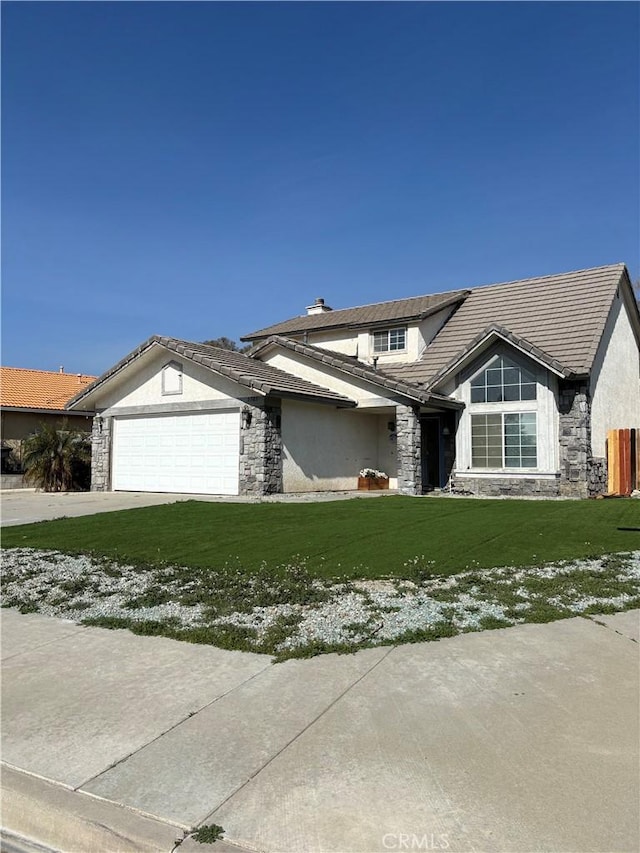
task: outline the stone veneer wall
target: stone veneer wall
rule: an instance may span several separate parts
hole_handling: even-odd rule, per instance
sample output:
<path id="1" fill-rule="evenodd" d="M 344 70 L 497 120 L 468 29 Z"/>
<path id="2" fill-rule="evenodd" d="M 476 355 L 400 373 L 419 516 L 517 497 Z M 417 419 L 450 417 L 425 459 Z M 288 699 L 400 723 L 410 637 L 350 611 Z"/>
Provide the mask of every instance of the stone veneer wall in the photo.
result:
<path id="1" fill-rule="evenodd" d="M 396 411 L 397 459 L 397 470 L 398 490 L 405 494 L 418 495 L 422 493 L 421 455 L 421 428 L 419 418 L 413 407 L 397 405 Z"/>
<path id="2" fill-rule="evenodd" d="M 558 402 L 559 418 L 560 481 L 559 492 L 560 496 L 588 497 L 588 481 L 591 458 L 591 435 L 589 390 L 587 382 L 560 381 Z"/>
<path id="3" fill-rule="evenodd" d="M 91 491 L 109 491 L 110 487 L 112 418 L 96 416 L 93 420 L 93 424 L 91 436 Z"/>
<path id="4" fill-rule="evenodd" d="M 0 476 L 0 490 L 26 489 L 31 487 L 31 484 L 25 482 L 23 473 L 15 473 L 11 474 L 7 473 L 2 473 Z"/>
<path id="5" fill-rule="evenodd" d="M 453 476 L 453 484 L 455 489 L 467 491 L 473 494 L 488 497 L 510 496 L 517 497 L 533 496 L 542 497 L 559 497 L 559 478 L 545 479 L 530 477 L 519 478 L 506 476 L 491 478 L 467 477 L 457 477 Z"/>
<path id="6" fill-rule="evenodd" d="M 589 496 L 596 496 L 602 494 L 607 494 L 608 490 L 608 470 L 606 458 L 591 457 L 588 471 L 588 492 Z"/>
<path id="7" fill-rule="evenodd" d="M 242 412 L 249 414 L 251 418 L 251 425 L 242 425 L 245 418 L 241 413 L 240 453 L 239 468 L 239 494 L 244 495 L 252 495 L 256 496 L 281 493 L 283 488 L 282 444 L 281 427 L 281 406 L 279 401 L 265 404 L 243 406 Z"/>

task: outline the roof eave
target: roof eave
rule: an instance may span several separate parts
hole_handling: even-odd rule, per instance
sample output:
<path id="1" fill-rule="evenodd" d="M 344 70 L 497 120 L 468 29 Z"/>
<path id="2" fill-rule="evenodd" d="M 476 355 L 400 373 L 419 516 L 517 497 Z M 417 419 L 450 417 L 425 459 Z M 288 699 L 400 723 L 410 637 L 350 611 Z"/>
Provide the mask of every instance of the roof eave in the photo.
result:
<path id="1" fill-rule="evenodd" d="M 273 391 L 270 396 L 280 399 L 292 399 L 310 403 L 317 403 L 323 405 L 329 405 L 341 408 L 353 408 L 357 407 L 357 402 L 348 398 L 339 398 L 328 396 L 318 396 L 301 392 L 279 390 L 281 391 Z"/>
<path id="2" fill-rule="evenodd" d="M 115 365 L 83 389 L 65 404 L 65 409 L 74 409 L 75 406 L 109 380 L 151 348 L 155 344 L 159 343 L 160 339 L 158 335 L 153 335 L 129 353 Z"/>
<path id="3" fill-rule="evenodd" d="M 278 324 L 241 337 L 241 341 L 246 342 L 266 340 L 274 335 L 298 335 L 347 328 L 356 330 L 366 328 L 374 329 L 385 328 L 405 323 L 419 322 L 454 304 L 463 301 L 471 293 L 469 289 L 452 295 L 449 299 L 444 299 L 433 307 L 426 310 L 388 319 L 368 321 L 324 323 L 316 326 L 308 325 L 288 329 L 284 332 L 278 332 L 272 330 L 283 324 Z M 307 314 L 299 319 L 306 319 Z M 356 310 L 354 309 L 340 309 L 344 310 Z M 324 314 L 319 316 L 328 316 Z M 361 306 L 365 308 L 369 306 Z"/>
<path id="4" fill-rule="evenodd" d="M 3 405 L 1 407 L 2 412 L 14 412 L 32 414 L 55 415 L 61 415 L 94 416 L 92 411 L 79 410 L 69 411 L 66 407 L 65 403 L 65 407 L 53 409 L 33 407 L 26 407 Z"/>
<path id="5" fill-rule="evenodd" d="M 493 327 L 488 329 L 475 339 L 464 352 L 458 354 L 449 364 L 433 377 L 429 383 L 429 388 L 435 388 L 450 378 L 480 354 L 494 339 L 500 339 L 523 354 L 539 363 L 561 378 L 579 378 L 583 375 L 563 365 L 529 342 L 514 335 L 507 329 Z"/>

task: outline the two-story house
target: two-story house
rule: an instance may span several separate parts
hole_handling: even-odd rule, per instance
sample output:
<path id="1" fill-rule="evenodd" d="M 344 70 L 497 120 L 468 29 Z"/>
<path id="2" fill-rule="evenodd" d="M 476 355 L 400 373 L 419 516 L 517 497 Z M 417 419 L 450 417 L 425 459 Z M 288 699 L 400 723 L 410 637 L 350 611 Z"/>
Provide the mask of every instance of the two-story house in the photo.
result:
<path id="1" fill-rule="evenodd" d="M 247 355 L 154 335 L 76 397 L 70 407 L 95 410 L 93 488 L 246 495 L 355 489 L 359 471 L 366 466 L 387 472 L 391 487 L 412 495 L 451 484 L 476 494 L 519 494 L 583 496 L 604 491 L 606 479 L 605 441 L 607 429 L 640 426 L 640 317 L 625 265 L 619 264 L 582 271 L 334 310 L 318 298 L 304 314 L 244 336 L 254 345 Z"/>

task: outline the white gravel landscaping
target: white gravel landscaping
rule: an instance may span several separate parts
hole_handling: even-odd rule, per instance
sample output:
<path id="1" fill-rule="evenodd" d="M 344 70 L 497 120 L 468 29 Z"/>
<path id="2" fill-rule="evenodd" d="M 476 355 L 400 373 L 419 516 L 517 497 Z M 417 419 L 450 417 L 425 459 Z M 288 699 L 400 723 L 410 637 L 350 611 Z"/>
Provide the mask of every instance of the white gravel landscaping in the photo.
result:
<path id="1" fill-rule="evenodd" d="M 300 566 L 284 567 L 280 577 L 266 569 L 254 580 L 236 568 L 220 574 L 178 567 L 135 567 L 86 556 L 70 556 L 54 551 L 9 548 L 3 552 L 3 605 L 93 624 L 121 623 L 110 626 L 140 628 L 154 624 L 153 633 L 162 633 L 163 624 L 175 637 L 190 629 L 219 628 L 242 631 L 243 647 L 283 655 L 312 648 L 320 651 L 334 647 L 350 648 L 433 637 L 595 612 L 609 612 L 640 606 L 640 551 L 524 568 L 471 569 L 446 577 L 433 576 L 434 566 L 420 557 L 406 565 L 408 575 L 416 580 L 385 579 L 330 583 L 302 577 Z M 212 577 L 218 598 L 210 597 Z M 228 607 L 225 584 L 229 585 Z"/>

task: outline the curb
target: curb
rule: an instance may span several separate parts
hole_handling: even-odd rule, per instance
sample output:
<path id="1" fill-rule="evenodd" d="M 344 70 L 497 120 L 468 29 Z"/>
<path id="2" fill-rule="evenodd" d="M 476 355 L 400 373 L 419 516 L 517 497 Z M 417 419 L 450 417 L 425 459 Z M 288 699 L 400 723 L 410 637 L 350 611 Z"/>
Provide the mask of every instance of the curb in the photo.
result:
<path id="1" fill-rule="evenodd" d="M 179 840 L 183 839 L 184 827 L 138 813 L 122 805 L 95 797 L 28 774 L 3 764 L 1 786 L 1 851 L 49 851 L 64 853 L 171 853 Z M 176 849 L 182 853 L 199 850 L 203 853 L 249 853 L 246 849 L 222 840 L 213 846 L 200 844 L 188 837 Z"/>
<path id="2" fill-rule="evenodd" d="M 67 853 L 169 853 L 182 833 L 180 828 L 135 813 L 123 807 L 91 797 L 29 775 L 3 765 L 2 770 L 2 828 L 12 835 Z"/>

